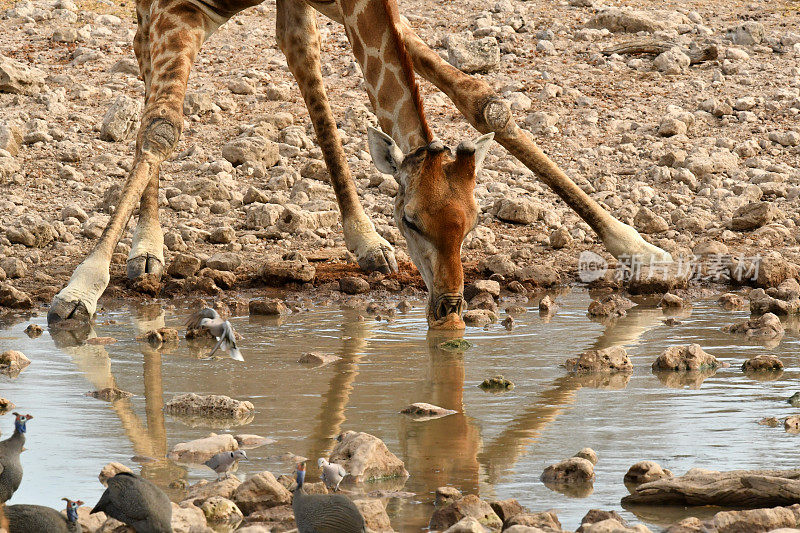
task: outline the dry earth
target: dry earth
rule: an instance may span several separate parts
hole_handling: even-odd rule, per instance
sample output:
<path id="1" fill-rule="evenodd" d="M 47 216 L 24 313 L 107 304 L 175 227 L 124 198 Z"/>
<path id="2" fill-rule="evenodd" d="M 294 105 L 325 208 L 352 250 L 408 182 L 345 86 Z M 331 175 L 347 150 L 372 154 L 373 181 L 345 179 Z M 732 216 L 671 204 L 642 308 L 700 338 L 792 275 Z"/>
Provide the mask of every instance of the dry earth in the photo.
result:
<path id="1" fill-rule="evenodd" d="M 702 252 L 751 254 L 778 251 L 788 261 L 800 264 L 800 125 L 800 3 L 795 1 L 590 1 L 509 0 L 445 2 L 406 0 L 400 6 L 424 40 L 445 57 L 463 52 L 487 72 L 478 74 L 510 102 L 517 119 L 564 170 L 617 217 L 638 227 L 651 241 L 676 255 Z M 0 0 L 0 58 L 5 69 L 25 65 L 38 69 L 40 82 L 20 93 L 0 92 L 0 277 L 44 304 L 62 287 L 102 230 L 132 161 L 135 118 L 144 90 L 130 46 L 135 29 L 133 2 L 47 0 L 13 3 Z M 300 94 L 274 41 L 274 0 L 268 1 L 229 20 L 204 46 L 189 83 L 184 134 L 174 156 L 162 167 L 160 199 L 168 263 L 181 252 L 204 260 L 221 252 L 233 252 L 215 266 L 235 271 L 240 287 L 258 287 L 254 276 L 265 259 L 297 251 L 317 265 L 317 285 L 357 271 L 344 245 L 335 204 Z M 509 281 L 528 265 L 544 266 L 532 283 L 573 282 L 579 253 L 588 248 L 609 258 L 592 231 L 523 166 L 497 145 L 488 157 L 476 191 L 482 212 L 479 228 L 466 241 L 463 254 L 470 278 L 496 273 Z M 377 173 L 367 153 L 365 127 L 374 121 L 342 27 L 321 18 L 327 87 L 363 203 L 382 234 L 399 249 L 404 271 L 388 288 L 420 283 L 392 219 L 394 179 Z M 450 145 L 475 134 L 445 97 L 424 81 L 425 108 L 437 135 Z M 682 48 L 716 46 L 718 58 L 688 66 L 689 57 L 675 49 L 661 55 L 604 55 L 602 51 L 626 41 L 644 38 L 670 41 Z M 260 135 L 277 144 L 279 161 L 248 161 L 235 167 L 222 156 L 222 146 L 238 137 Z M 124 291 L 124 262 L 131 243 L 129 233 L 118 246 L 112 267 L 112 294 Z M 171 291 L 218 290 L 214 284 L 194 284 L 179 280 L 167 285 Z M 290 224 L 280 221 L 286 205 L 307 215 Z M 479 38 L 487 55 L 475 57 L 469 47 Z M 603 10 L 620 7 L 643 10 L 638 13 Z"/>

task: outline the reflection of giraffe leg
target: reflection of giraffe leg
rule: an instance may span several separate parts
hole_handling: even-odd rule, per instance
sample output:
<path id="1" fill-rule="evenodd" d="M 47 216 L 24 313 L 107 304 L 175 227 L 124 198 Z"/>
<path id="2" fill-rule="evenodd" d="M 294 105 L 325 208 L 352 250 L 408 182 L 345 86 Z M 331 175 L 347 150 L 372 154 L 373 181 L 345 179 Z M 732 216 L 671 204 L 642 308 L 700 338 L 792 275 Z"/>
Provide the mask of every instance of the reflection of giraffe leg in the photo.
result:
<path id="1" fill-rule="evenodd" d="M 404 447 L 413 448 L 407 452 L 407 456 L 418 458 L 407 466 L 413 478 L 422 478 L 426 486 L 435 487 L 447 485 L 456 485 L 464 492 L 479 493 L 480 469 L 478 454 L 482 444 L 479 429 L 472 420 L 464 413 L 463 396 L 465 369 L 463 354 L 448 353 L 439 349 L 438 344 L 444 339 L 429 334 L 430 373 L 426 385 L 431 403 L 458 413 L 438 419 L 419 423 L 403 418 Z"/>
<path id="2" fill-rule="evenodd" d="M 360 203 L 354 181 L 350 172 L 333 115 L 328 102 L 320 66 L 320 42 L 315 13 L 308 5 L 299 0 L 277 0 L 277 39 L 304 98 L 328 169 L 341 214 L 345 240 L 348 249 L 356 255 L 361 268 L 368 271 L 376 270 L 386 273 L 398 270 L 392 246 L 377 233 L 372 222 L 365 213 Z"/>

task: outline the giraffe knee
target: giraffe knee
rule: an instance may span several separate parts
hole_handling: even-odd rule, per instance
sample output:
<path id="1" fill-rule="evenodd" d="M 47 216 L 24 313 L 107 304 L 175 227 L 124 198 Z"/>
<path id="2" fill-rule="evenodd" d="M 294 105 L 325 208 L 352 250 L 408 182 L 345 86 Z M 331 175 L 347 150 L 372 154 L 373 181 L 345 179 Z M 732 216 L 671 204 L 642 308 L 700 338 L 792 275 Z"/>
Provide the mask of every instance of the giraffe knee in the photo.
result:
<path id="1" fill-rule="evenodd" d="M 486 129 L 485 133 L 492 132 L 500 134 L 504 132 L 513 122 L 512 114 L 508 103 L 496 96 L 492 96 L 482 105 L 482 121 Z"/>
<path id="2" fill-rule="evenodd" d="M 142 150 L 159 156 L 164 159 L 173 151 L 178 142 L 181 132 L 182 123 L 170 118 L 155 117 L 148 119 L 143 129 L 142 138 Z"/>

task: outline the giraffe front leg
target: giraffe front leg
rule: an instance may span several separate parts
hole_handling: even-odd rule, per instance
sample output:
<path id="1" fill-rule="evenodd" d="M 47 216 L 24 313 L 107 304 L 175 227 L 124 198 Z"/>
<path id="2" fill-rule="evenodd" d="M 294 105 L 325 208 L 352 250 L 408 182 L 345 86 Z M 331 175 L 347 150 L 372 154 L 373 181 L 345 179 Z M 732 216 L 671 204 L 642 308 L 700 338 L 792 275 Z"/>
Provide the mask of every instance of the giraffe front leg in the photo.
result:
<path id="1" fill-rule="evenodd" d="M 137 140 L 134 164 L 112 217 L 92 252 L 76 269 L 67 286 L 56 295 L 48 313 L 48 322 L 52 323 L 62 319 L 73 318 L 88 320 L 95 313 L 98 300 L 109 282 L 109 267 L 112 254 L 136 206 L 148 186 L 153 189 L 142 201 L 142 211 L 133 250 L 144 250 L 163 263 L 163 249 L 153 244 L 161 240 L 161 231 L 152 229 L 157 225 L 157 200 L 158 172 L 160 164 L 174 149 L 180 137 L 183 125 L 182 106 L 191 65 L 203 41 L 217 26 L 194 6 L 181 0 L 162 0 L 151 10 L 152 18 L 144 23 L 149 24 L 150 42 L 160 44 L 151 48 L 152 70 L 146 77 L 146 101 Z M 167 41 L 180 46 L 164 46 Z M 143 260 L 145 265 L 154 263 L 148 259 Z"/>
<path id="2" fill-rule="evenodd" d="M 164 269 L 164 239 L 158 216 L 158 178 L 157 173 L 144 191 L 141 202 L 138 222 L 133 234 L 132 244 L 127 263 L 127 276 L 129 280 L 134 280 L 146 274 L 150 274 L 160 279 Z"/>
<path id="3" fill-rule="evenodd" d="M 342 218 L 345 242 L 348 249 L 356 255 L 359 265 L 363 270 L 387 273 L 398 271 L 393 246 L 377 233 L 373 224 L 361 206 L 354 181 L 350 172 L 333 115 L 330 108 L 323 82 L 320 64 L 320 42 L 314 11 L 306 3 L 295 0 L 277 0 L 277 35 L 278 43 L 286 57 L 288 65 L 299 85 L 314 126 L 318 143 L 330 174 Z"/>
<path id="4" fill-rule="evenodd" d="M 362 218 L 352 215 L 348 218 L 343 215 L 343 230 L 346 246 L 356 257 L 360 268 L 366 272 L 377 271 L 386 274 L 399 270 L 392 245 L 378 234 L 371 220 L 362 212 Z"/>

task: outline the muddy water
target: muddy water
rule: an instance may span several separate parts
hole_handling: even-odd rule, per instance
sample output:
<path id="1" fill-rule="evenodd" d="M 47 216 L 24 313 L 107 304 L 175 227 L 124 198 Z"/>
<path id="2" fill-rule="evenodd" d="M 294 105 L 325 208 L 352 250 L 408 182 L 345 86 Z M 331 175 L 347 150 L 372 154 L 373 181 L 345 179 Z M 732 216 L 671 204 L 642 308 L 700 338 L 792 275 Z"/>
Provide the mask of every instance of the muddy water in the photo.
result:
<path id="1" fill-rule="evenodd" d="M 206 467 L 174 464 L 162 458 L 176 443 L 205 436 L 212 430 L 265 435 L 276 442 L 249 451 L 250 462 L 241 464 L 239 476 L 267 469 L 277 474 L 291 472 L 286 451 L 314 458 L 327 454 L 338 431 L 353 429 L 376 434 L 405 462 L 411 476 L 405 483 L 382 483 L 379 488 L 409 491 L 416 496 L 388 500 L 388 508 L 397 531 L 420 531 L 428 522 L 434 488 L 448 484 L 489 499 L 515 498 L 532 510 L 556 509 L 564 527 L 574 529 L 589 508 L 616 509 L 628 518 L 657 525 L 704 511 L 620 509 L 620 498 L 628 493 L 621 480 L 629 466 L 642 459 L 652 459 L 679 474 L 694 466 L 717 469 L 797 467 L 796 451 L 800 437 L 755 424 L 763 416 L 783 417 L 797 411 L 783 400 L 800 388 L 798 324 L 789 322 L 785 339 L 773 349 L 719 332 L 719 327 L 747 317 L 746 312 L 723 312 L 712 301 L 700 302 L 674 326 L 666 326 L 662 310 L 640 306 L 610 325 L 587 319 L 588 292 L 574 291 L 558 296 L 559 312 L 549 320 L 542 319 L 531 303 L 527 314 L 519 315 L 512 333 L 496 325 L 487 330 L 470 328 L 465 336 L 475 345 L 464 354 L 446 353 L 437 347 L 441 339 L 428 336 L 421 307 L 390 322 L 358 319 L 358 313 L 325 306 L 277 320 L 231 319 L 243 338 L 241 346 L 246 362 L 203 359 L 184 341 L 171 353 L 159 353 L 134 339 L 141 332 L 162 324 L 179 328 L 188 310 L 121 306 L 100 316 L 92 334 L 119 340 L 107 346 L 76 345 L 68 334 L 30 339 L 23 333 L 27 321 L 0 330 L 0 349 L 20 349 L 34 362 L 15 380 L 0 376 L 0 393 L 36 417 L 29 424 L 27 450 L 23 456 L 26 477 L 11 503 L 36 503 L 60 507 L 60 497 L 79 498 L 93 505 L 103 491 L 96 474 L 109 460 L 128 464 L 166 488 L 173 479 L 213 479 Z M 194 427 L 162 413 L 163 401 L 185 392 L 224 394 L 253 402 L 257 411 L 250 424 L 232 428 Z M 664 347 L 693 342 L 732 365 L 702 380 L 654 377 L 649 366 Z M 625 345 L 636 368 L 630 379 L 579 379 L 568 377 L 559 364 L 584 349 Z M 600 456 L 593 489 L 567 496 L 549 489 L 538 480 L 543 468 L 589 445 Z M 788 369 L 775 381 L 757 381 L 743 375 L 738 366 L 747 358 L 766 352 L 781 356 Z M 456 415 L 424 422 L 412 421 L 397 412 L 410 402 L 428 402 L 459 411 Z M 111 385 L 136 394 L 133 398 L 111 404 L 84 396 L 84 392 Z M 295 362 L 307 350 L 341 355 L 341 362 L 309 370 Z M 504 394 L 485 393 L 476 386 L 485 378 L 499 373 L 514 381 L 517 388 Z M 12 416 L 0 417 L 0 428 L 7 437 L 12 427 Z M 44 316 L 31 320 L 45 327 Z"/>

